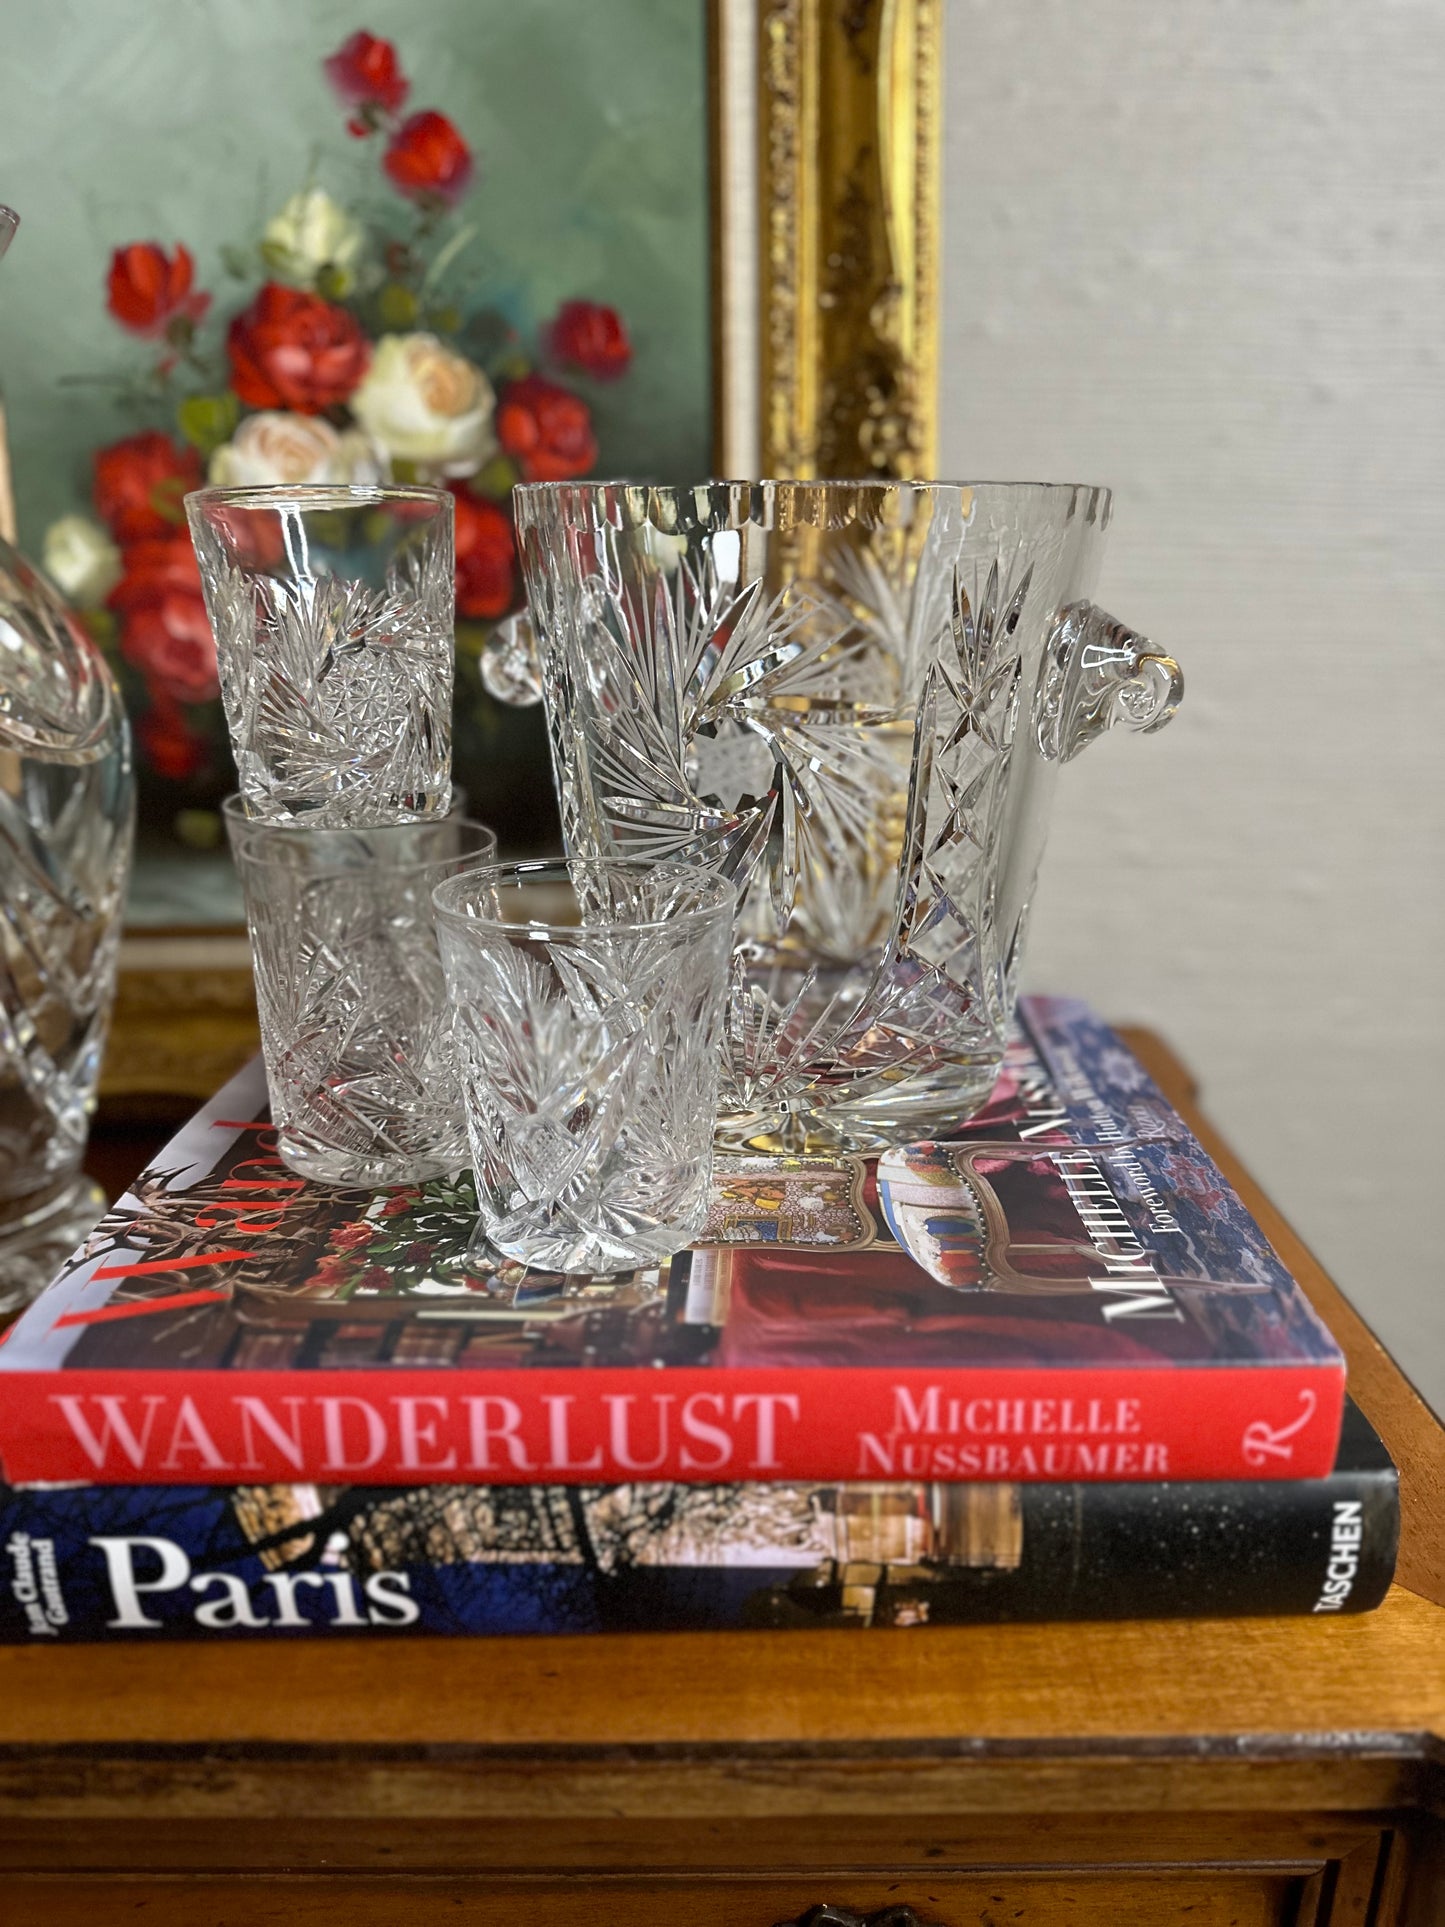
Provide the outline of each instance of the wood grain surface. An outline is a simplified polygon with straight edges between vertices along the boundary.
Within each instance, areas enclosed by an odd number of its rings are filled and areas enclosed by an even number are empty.
[[[13,1897],[48,1927],[96,1927],[96,1923],[138,1917],[149,1927],[230,1927],[237,1922],[287,1922],[292,1927],[401,1927],[401,1923],[516,1923],[518,1927],[769,1927],[791,1927],[827,1894],[859,1913],[881,1911],[905,1899],[915,1907],[919,1927],[1000,1919],[992,1909],[1004,1902],[1009,1927],[1296,1927],[1309,1876],[1236,1868],[1193,1877],[1159,1873],[1130,1876],[940,1874],[920,1883],[861,1878],[845,1869],[803,1881],[770,1872],[726,1879],[602,1876],[567,1884],[552,1878],[484,1882],[443,1874],[394,1876],[390,1880],[227,1877],[72,1879],[62,1875],[30,1879]]]
[[[1105,1742],[1123,1737],[1445,1733],[1445,1613],[1398,1587],[1377,1613],[1351,1618],[1106,1623],[913,1629],[902,1635],[838,1632],[635,1635],[250,1645],[12,1647],[0,1652],[0,1744],[305,1741],[543,1746],[957,1739]]]

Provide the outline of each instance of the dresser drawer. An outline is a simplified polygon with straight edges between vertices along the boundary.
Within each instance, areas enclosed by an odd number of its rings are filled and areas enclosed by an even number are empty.
[[[462,1927],[717,1927],[769,1927],[800,1921],[824,1901],[862,1918],[909,1906],[921,1927],[1291,1927],[1326,1927],[1317,1881],[1310,1876],[1242,1869],[1201,1872],[1049,1872],[869,1875],[675,1877],[579,1876],[499,1880],[476,1876],[298,1877],[22,1877],[0,1891],[0,1917],[55,1927],[87,1927],[134,1918],[151,1927],[333,1927],[409,1927],[443,1921]]]

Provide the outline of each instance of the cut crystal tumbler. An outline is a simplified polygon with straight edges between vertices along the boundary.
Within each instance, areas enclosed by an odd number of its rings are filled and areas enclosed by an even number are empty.
[[[1168,721],[1183,692],[1178,666],[1088,602],[1111,507],[1107,490],[1072,486],[815,482],[713,483],[686,489],[571,482],[520,487],[513,495],[532,620],[504,627],[483,666],[492,693],[515,701],[544,696],[569,854],[693,861],[735,879],[740,891],[727,1024],[722,1140],[778,1148],[877,1146],[950,1129],[985,1097],[998,1071],[1057,768],[1116,721],[1147,731]]]
[[[490,1248],[515,1261],[555,1271],[606,1273],[654,1264],[691,1241],[706,1219],[721,1049],[723,1007],[735,901],[732,885],[691,867],[620,862],[599,864],[527,863],[453,878],[435,892],[439,938],[455,1013],[455,1044],[466,1109],[483,1233]]]
[[[133,839],[134,787],[129,730],[115,682],[98,650],[48,583],[6,543],[0,540],[0,1266],[0,1313],[41,1290],[104,1209],[104,1195],[81,1172],[111,1006]],[[14,231],[15,217],[0,207],[0,254]]]
[[[494,858],[497,839],[487,827],[455,815],[434,821],[346,830],[297,829],[248,818],[237,797],[223,809],[244,892],[268,1085],[281,1156],[297,1174],[326,1183],[370,1188],[416,1182],[466,1167],[465,1129],[449,1043],[449,1017],[431,904],[431,890],[448,876]]]
[[[185,499],[218,653],[222,694],[244,802],[251,817],[283,823],[341,827],[444,815],[449,805],[454,644],[453,500],[446,491],[421,488],[308,486],[295,488],[205,489]]]

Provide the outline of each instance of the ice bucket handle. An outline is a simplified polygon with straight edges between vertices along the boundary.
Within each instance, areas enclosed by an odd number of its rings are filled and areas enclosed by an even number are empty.
[[[543,692],[535,634],[528,615],[524,610],[500,622],[491,633],[483,647],[480,659],[480,672],[485,687],[495,699],[510,706],[523,707],[534,705],[542,700]]]
[[[1077,602],[1060,611],[1048,641],[1044,673],[1036,696],[1034,724],[1039,749],[1049,761],[1066,762],[1117,723],[1144,734],[1161,728],[1172,718],[1183,696],[1183,677],[1179,664],[1090,602]]]

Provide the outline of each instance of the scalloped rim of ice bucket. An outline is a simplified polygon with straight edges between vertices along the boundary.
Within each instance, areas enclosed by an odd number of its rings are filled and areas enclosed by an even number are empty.
[[[679,499],[704,491],[740,491],[796,489],[822,495],[867,492],[883,499],[890,494],[912,497],[965,496],[970,494],[1056,496],[1090,501],[1089,521],[1095,521],[1101,531],[1108,529],[1113,510],[1113,490],[1109,485],[1062,482],[883,478],[875,477],[842,478],[766,477],[749,480],[713,477],[695,483],[671,484],[623,476],[603,479],[583,478],[517,483],[512,490],[523,506],[563,498],[569,491],[578,499],[600,499],[609,491],[649,493]]]

